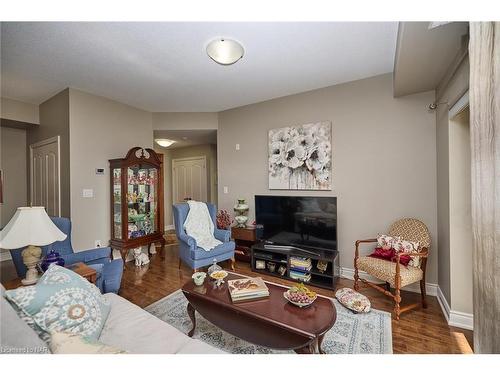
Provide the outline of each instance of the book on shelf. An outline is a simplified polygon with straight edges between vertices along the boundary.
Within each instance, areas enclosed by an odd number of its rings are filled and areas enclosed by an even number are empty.
[[[311,271],[312,267],[312,266],[305,267],[301,266],[291,265],[290,269],[295,271],[302,272],[307,272]]]
[[[290,262],[291,266],[306,268],[312,267],[312,263],[310,258],[308,258],[292,256],[291,258],[290,256]]]
[[[269,291],[266,285],[263,280],[259,276],[254,278],[248,278],[233,280],[228,280],[228,287],[231,298],[233,302],[238,302],[258,299],[268,297],[269,295]]]
[[[291,270],[290,273],[290,278],[301,281],[308,282],[311,280],[311,274],[303,272]]]

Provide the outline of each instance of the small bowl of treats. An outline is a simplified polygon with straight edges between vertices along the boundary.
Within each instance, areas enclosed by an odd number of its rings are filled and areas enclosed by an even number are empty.
[[[224,279],[228,276],[228,273],[226,271],[222,270],[219,270],[212,272],[210,275],[211,278],[215,280],[217,286],[219,286],[224,283]]]

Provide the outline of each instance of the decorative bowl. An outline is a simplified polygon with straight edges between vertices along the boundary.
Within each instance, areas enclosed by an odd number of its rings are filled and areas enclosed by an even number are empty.
[[[224,277],[225,279],[228,275],[228,273],[226,271],[222,270],[218,270],[213,272],[210,274],[210,277],[216,281],[216,286],[219,286],[224,283]]]
[[[133,215],[129,215],[129,219],[135,222],[138,221],[142,221],[146,215],[144,214],[131,214]]]
[[[197,272],[192,275],[193,282],[194,280],[195,285],[199,286],[203,285],[205,279],[207,274],[204,272]]]
[[[228,274],[226,271],[222,270],[219,270],[212,272],[210,275],[211,278],[217,280],[222,280],[228,276]]]
[[[283,293],[284,298],[289,302],[296,306],[300,307],[301,308],[309,306],[316,300],[317,296],[315,295],[313,298],[309,297],[310,299],[310,301],[305,303],[299,302],[294,301],[290,299],[290,291],[287,291]]]

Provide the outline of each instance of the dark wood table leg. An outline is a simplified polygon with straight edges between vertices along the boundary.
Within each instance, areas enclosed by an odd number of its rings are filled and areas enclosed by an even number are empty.
[[[195,314],[195,310],[191,304],[189,302],[187,306],[187,311],[190,318],[192,322],[193,326],[191,330],[190,332],[189,330],[188,336],[191,337],[193,336],[196,326]]]
[[[163,241],[161,241],[160,255],[161,259],[164,259],[165,257],[165,248],[166,242],[163,238]]]
[[[320,335],[317,340],[318,350],[319,353],[322,354],[327,354],[323,351],[322,347],[322,343],[325,335],[323,334],[324,335]]]
[[[314,341],[301,348],[295,349],[294,351],[298,354],[313,354],[315,353],[315,349],[317,342],[317,340],[314,340]]]

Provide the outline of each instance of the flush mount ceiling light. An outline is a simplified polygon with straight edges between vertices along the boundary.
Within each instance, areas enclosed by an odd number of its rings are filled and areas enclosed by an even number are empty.
[[[155,139],[155,142],[162,147],[166,147],[165,148],[170,146],[174,143],[176,142],[176,141],[168,139]]]
[[[212,41],[207,45],[206,50],[209,57],[219,64],[224,65],[230,65],[235,63],[244,56],[244,51],[243,46],[239,43],[233,40],[221,38]]]

